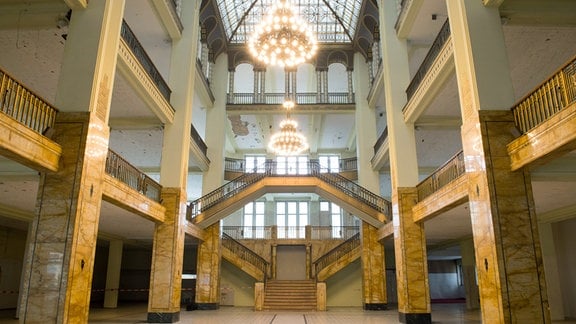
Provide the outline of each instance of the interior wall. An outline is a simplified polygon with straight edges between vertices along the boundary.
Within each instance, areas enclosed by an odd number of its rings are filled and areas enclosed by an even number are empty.
[[[0,309],[11,309],[16,308],[17,302],[25,249],[27,233],[26,231],[0,226]]]
[[[576,278],[573,273],[576,273],[576,251],[573,246],[576,246],[576,236],[573,234],[576,233],[576,218],[571,219],[560,222],[554,224],[553,229],[555,236],[556,250],[558,258],[558,265],[562,294],[565,318],[576,319]]]
[[[464,285],[459,280],[455,260],[428,260],[430,296],[431,299],[456,299],[465,298],[465,294]]]
[[[326,290],[327,303],[327,307],[362,307],[362,272],[360,258],[326,280],[327,292]]]
[[[256,280],[245,273],[227,261],[222,258],[221,267],[221,281],[220,285],[221,293],[221,306],[243,306],[254,307],[254,288]]]

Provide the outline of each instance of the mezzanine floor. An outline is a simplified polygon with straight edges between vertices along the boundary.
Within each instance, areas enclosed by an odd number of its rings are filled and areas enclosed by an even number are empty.
[[[361,323],[366,324],[377,323],[381,324],[392,323],[399,323],[397,309],[382,311],[365,311],[360,308],[352,307],[333,307],[325,312],[270,311],[255,312],[250,307],[222,307],[218,310],[212,311],[181,311],[180,323],[217,324],[223,323],[228,324],[353,324]],[[121,323],[145,323],[147,304],[126,304],[114,309],[92,308],[90,312],[89,323],[100,323],[104,324]],[[465,304],[432,304],[432,323],[481,323],[479,311],[466,311]],[[13,318],[14,310],[0,311],[0,323],[15,324],[19,321]],[[555,321],[552,323],[576,324],[576,321]]]

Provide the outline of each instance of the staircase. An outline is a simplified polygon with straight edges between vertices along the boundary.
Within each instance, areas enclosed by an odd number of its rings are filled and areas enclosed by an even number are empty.
[[[316,284],[314,280],[269,280],[265,286],[264,304],[263,307],[264,310],[317,310]]]

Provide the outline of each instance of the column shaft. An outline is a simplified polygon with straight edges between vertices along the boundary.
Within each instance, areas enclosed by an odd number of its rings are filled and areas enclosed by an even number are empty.
[[[482,320],[487,323],[550,323],[550,318],[537,224],[529,174],[523,170],[510,172],[510,159],[505,145],[515,139],[511,130],[515,128],[509,107],[515,102],[498,8],[486,7],[479,1],[446,1],[454,46],[454,55],[462,115],[462,140],[468,187],[480,293]]]
[[[120,278],[122,256],[123,244],[122,240],[113,240],[109,242],[109,246],[107,272],[104,299],[104,308],[116,308],[118,300],[118,293]]]

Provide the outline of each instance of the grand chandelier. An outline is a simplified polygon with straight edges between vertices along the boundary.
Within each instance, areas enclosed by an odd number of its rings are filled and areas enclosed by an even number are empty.
[[[315,54],[317,50],[317,44],[316,39],[305,21],[295,15],[291,6],[286,0],[281,0],[274,4],[269,12],[263,19],[260,24],[256,26],[253,34],[249,37],[248,44],[249,50],[254,57],[266,65],[286,66],[291,67],[304,62]]]
[[[290,117],[290,110],[294,107],[294,103],[290,101],[286,101],[283,105],[287,112],[286,114],[286,118],[280,122],[280,131],[272,135],[268,146],[271,151],[278,155],[288,156],[291,155],[297,155],[310,148],[305,137],[305,136],[298,132],[297,127],[298,127],[298,123]]]

